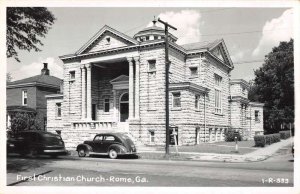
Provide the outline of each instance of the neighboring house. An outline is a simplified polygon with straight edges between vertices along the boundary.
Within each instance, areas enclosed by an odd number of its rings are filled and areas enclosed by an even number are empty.
[[[47,113],[46,100],[45,95],[56,93],[59,93],[62,81],[62,80],[54,76],[50,76],[50,73],[46,63],[44,63],[44,66],[40,73],[42,74],[7,83],[6,91],[7,93],[7,127],[10,127],[10,122],[11,116],[18,112],[28,112],[35,113],[40,125],[40,129],[46,130],[47,118]]]
[[[164,29],[155,26],[155,21],[153,26],[143,29],[132,38],[106,25],[82,47],[76,53],[59,57],[64,62],[64,94],[47,95],[48,119],[47,129],[50,131],[61,130],[61,134],[68,148],[73,148],[79,143],[102,131],[125,131],[129,133],[138,141],[144,144],[164,145],[165,141],[165,52]],[[243,87],[246,91],[240,91],[230,79],[230,75],[233,65],[223,39],[216,40],[212,42],[203,42],[181,45],[176,44],[177,38],[171,33],[169,37],[170,79],[169,91],[170,109],[170,129],[177,131],[178,145],[192,145],[202,142],[223,141],[225,131],[231,128],[237,129],[252,138],[254,133],[263,133],[262,115],[263,111],[262,104],[250,103],[246,95],[249,87],[244,85],[245,81],[237,82],[238,87]],[[249,120],[253,121],[256,108],[259,112],[258,115],[259,123],[254,121],[249,129]],[[234,95],[231,94],[231,89],[235,91]],[[244,112],[251,111],[251,115]]]

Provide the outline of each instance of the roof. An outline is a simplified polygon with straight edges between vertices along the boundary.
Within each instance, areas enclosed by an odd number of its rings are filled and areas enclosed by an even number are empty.
[[[250,89],[250,85],[246,80],[242,79],[234,79],[230,80],[230,83],[231,85],[236,84],[240,84],[247,88],[248,89]]]
[[[50,86],[59,88],[62,80],[54,76],[46,75],[38,75],[34,76],[19,80],[11,82],[8,83],[7,86],[13,86],[27,84],[31,84],[40,85],[38,84],[44,85],[48,85]]]
[[[123,39],[124,40],[133,44],[138,44],[138,41],[137,41],[133,38],[123,33],[118,31],[111,27],[107,25],[105,25],[87,42],[74,54],[81,54],[93,45],[106,31],[110,32],[115,35]],[[63,57],[62,55],[61,57]]]
[[[138,33],[141,32],[153,30],[157,31],[161,31],[164,32],[164,29],[160,27],[156,26],[150,26],[152,27],[147,27],[138,32]]]
[[[10,112],[27,112],[36,113],[36,110],[32,108],[24,106],[7,106],[7,111]]]
[[[205,41],[193,43],[186,44],[180,45],[180,46],[189,51],[190,50],[195,50],[206,49],[210,49],[214,47],[216,45],[222,41],[222,39],[216,39],[218,40],[210,41]]]

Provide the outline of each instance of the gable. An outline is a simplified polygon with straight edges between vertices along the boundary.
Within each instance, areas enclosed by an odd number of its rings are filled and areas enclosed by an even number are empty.
[[[233,64],[231,60],[230,56],[228,52],[225,44],[223,40],[220,40],[220,41],[209,49],[210,53],[213,55],[225,64],[232,68],[233,68]]]
[[[81,54],[90,52],[94,52],[104,50],[122,47],[138,44],[138,41],[114,29],[106,25],[100,29],[91,39],[76,52],[76,54]]]
[[[132,45],[111,33],[109,32],[105,32],[101,37],[101,38],[93,43],[88,50],[84,51],[86,52],[84,53],[93,52],[110,49],[121,47],[128,46]]]
[[[224,55],[224,53],[222,53],[220,46],[218,46],[211,51],[214,56],[215,56],[223,62],[225,62]]]

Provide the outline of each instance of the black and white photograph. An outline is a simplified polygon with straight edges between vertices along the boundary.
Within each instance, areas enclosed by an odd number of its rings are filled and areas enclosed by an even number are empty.
[[[36,1],[27,4],[22,0],[11,3],[5,0],[1,6],[2,16],[1,35],[1,58],[2,63],[1,108],[2,148],[1,193],[64,193],[77,192],[174,193],[299,193],[299,176],[296,169],[298,139],[295,102],[297,94],[296,65],[299,60],[299,2],[291,1],[284,3],[270,1],[265,3],[236,1],[226,4],[193,2],[149,1],[144,3],[129,1],[109,3],[93,1],[66,1],[62,2]]]

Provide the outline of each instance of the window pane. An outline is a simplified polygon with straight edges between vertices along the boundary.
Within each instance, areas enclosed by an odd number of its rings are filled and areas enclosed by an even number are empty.
[[[109,112],[109,99],[104,99],[104,112]]]
[[[196,67],[190,67],[191,76],[197,76],[198,74],[198,68]]]
[[[173,107],[181,107],[181,104],[180,93],[173,93]]]
[[[112,136],[106,136],[105,139],[105,141],[114,141],[116,139]]]
[[[129,99],[128,93],[126,93],[122,96],[121,101],[123,102],[127,102]]]
[[[56,104],[57,108],[57,117],[61,117],[61,103],[58,103]]]
[[[155,71],[156,69],[156,60],[150,60],[148,61],[149,67],[149,71]]]
[[[195,97],[195,108],[198,109],[199,107],[199,96],[197,94]]]

